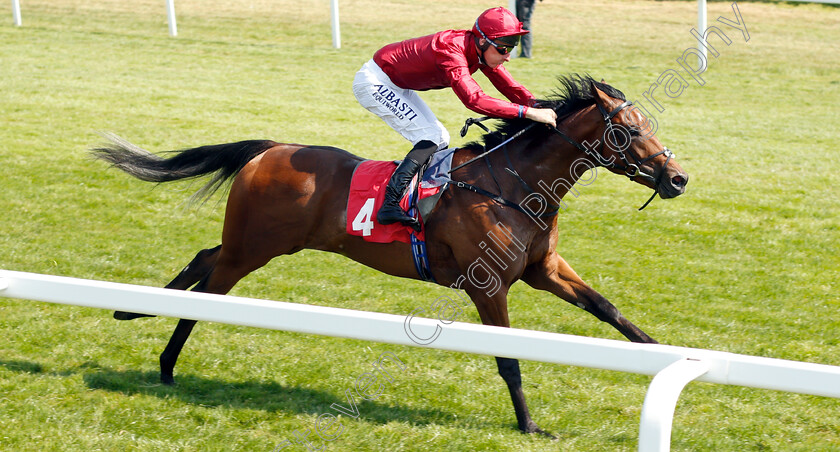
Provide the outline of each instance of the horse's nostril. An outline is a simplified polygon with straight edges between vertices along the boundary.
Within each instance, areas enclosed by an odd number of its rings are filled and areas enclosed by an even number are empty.
[[[687,182],[687,176],[679,175],[672,177],[671,181],[674,187],[681,188],[685,186]]]

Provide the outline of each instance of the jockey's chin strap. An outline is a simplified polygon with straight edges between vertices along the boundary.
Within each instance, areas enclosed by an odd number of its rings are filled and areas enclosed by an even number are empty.
[[[619,150],[615,150],[623,163],[618,163],[613,159],[609,160],[604,157],[605,140],[601,144],[601,151],[597,153],[594,149],[584,146],[556,127],[551,126],[552,130],[579,150],[592,158],[601,165],[609,169],[614,169],[620,171],[632,181],[639,178],[653,185],[653,195],[638,210],[642,210],[649,205],[658,193],[660,183],[665,173],[666,168],[673,154],[666,146],[660,151],[643,159],[639,159],[635,154]],[[611,136],[615,136],[613,118],[624,108],[634,104],[630,101],[625,101],[608,113],[600,104],[596,104],[604,119],[608,132]],[[651,175],[641,171],[640,167],[663,153],[666,157],[666,161],[657,175]],[[635,163],[630,162],[627,157],[627,153],[631,156]]]

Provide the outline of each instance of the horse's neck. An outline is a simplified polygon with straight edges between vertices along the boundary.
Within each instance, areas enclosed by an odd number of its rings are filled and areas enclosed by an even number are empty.
[[[588,179],[588,171],[593,169],[597,166],[589,156],[558,134],[553,134],[547,138],[533,142],[523,150],[523,156],[534,170],[529,176],[534,181],[533,185],[526,179],[533,189],[550,202],[560,205],[560,201],[569,191],[576,190],[572,187],[586,174]],[[558,127],[569,132],[570,138],[585,147],[589,143],[597,143],[602,131],[598,126],[598,116],[594,104],[571,114]]]
[[[522,160],[522,167],[518,171],[528,185],[537,193],[553,204],[559,204],[561,199],[567,194],[585,171],[593,166],[583,153],[571,146],[563,146],[559,150],[557,140],[549,139],[524,150],[524,155],[529,156]]]

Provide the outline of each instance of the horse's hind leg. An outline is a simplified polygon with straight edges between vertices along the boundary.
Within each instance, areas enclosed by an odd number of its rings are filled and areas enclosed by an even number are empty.
[[[200,251],[188,265],[169,283],[164,287],[170,289],[185,290],[200,280],[210,272],[215,264],[218,257],[221,245],[217,247]],[[130,320],[143,317],[154,317],[153,315],[129,312],[115,311],[114,318],[118,320]]]
[[[169,289],[186,290],[194,284],[198,282],[212,270],[218,258],[221,248],[221,244],[211,249],[207,249],[200,251],[190,263],[169,283],[164,287]]]
[[[220,294],[226,294],[235,284],[249,273],[266,264],[269,259],[259,261],[251,260],[234,264],[228,259],[217,258],[217,262],[206,275],[191,291]],[[188,319],[180,319],[166,347],[160,356],[161,382],[168,385],[174,384],[174,368],[180,353],[191,333],[197,321]]]
[[[161,380],[162,384],[170,385],[174,385],[174,376],[173,371],[179,355],[184,345],[197,321],[186,319],[180,319],[165,349],[160,356]]]

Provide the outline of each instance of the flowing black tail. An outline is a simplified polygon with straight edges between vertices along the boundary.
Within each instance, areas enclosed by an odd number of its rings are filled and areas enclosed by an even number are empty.
[[[112,142],[108,145],[90,150],[94,157],[109,162],[113,166],[141,180],[158,183],[199,177],[214,173],[214,177],[193,196],[194,200],[211,197],[226,181],[231,179],[251,160],[277,144],[268,140],[251,140],[225,144],[204,146],[172,152],[173,156],[166,158],[143,149],[115,135],[109,134],[105,136]]]

